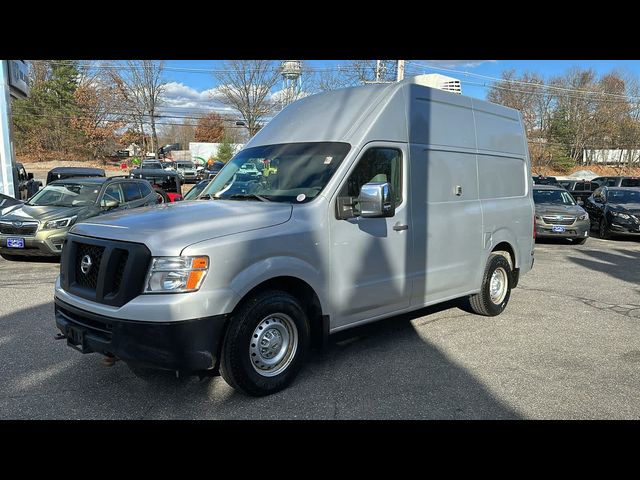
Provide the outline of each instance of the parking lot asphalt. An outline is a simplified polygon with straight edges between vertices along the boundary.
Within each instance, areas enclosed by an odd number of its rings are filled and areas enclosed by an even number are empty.
[[[112,367],[103,366],[98,354],[83,355],[53,338],[56,331],[53,315],[53,284],[60,266],[54,262],[10,262],[0,259],[0,419],[640,419],[640,241],[590,239],[581,247],[555,240],[537,244],[535,268],[520,281],[505,312],[498,317],[481,317],[465,312],[465,301],[452,302],[332,335],[327,351],[313,352],[303,371],[287,390],[265,398],[250,398],[234,391],[219,377],[202,379],[195,377],[177,379],[170,372],[139,379],[120,361]]]

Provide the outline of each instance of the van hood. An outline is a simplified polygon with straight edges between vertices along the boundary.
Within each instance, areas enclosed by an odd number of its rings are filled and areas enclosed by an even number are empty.
[[[3,209],[1,218],[2,220],[15,221],[38,221],[42,222],[80,215],[94,206],[90,206],[74,207],[44,206],[34,206],[23,204]]]
[[[186,247],[192,244],[215,238],[273,226],[287,222],[291,217],[293,205],[270,202],[264,202],[224,200],[196,200],[173,203],[167,203],[104,215],[76,224],[70,231],[76,234],[146,244],[154,255],[178,255]]]

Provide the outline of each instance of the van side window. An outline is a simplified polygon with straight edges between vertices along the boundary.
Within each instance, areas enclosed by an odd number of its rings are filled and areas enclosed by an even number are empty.
[[[396,207],[402,202],[402,154],[400,150],[391,148],[378,147],[374,147],[365,152],[359,161],[355,169],[351,174],[340,192],[339,196],[358,197],[363,184],[373,182],[389,182],[392,194],[395,198]]]

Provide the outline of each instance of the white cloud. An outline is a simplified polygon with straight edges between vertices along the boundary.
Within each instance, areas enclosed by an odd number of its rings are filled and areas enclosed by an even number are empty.
[[[456,69],[457,68],[474,68],[482,64],[487,63],[495,63],[497,60],[424,60],[417,62],[436,67]]]
[[[215,110],[223,106],[220,101],[221,95],[217,88],[213,88],[199,91],[182,83],[175,82],[171,82],[166,85],[162,96],[162,100],[165,105],[173,107],[188,108],[205,108]]]

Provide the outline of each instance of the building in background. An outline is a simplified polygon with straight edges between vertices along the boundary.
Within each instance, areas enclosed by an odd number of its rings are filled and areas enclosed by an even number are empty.
[[[640,166],[640,150],[636,149],[584,149],[583,151],[582,164],[587,165],[593,164],[614,165],[629,165]]]
[[[189,150],[191,154],[193,160],[200,159],[206,161],[210,158],[216,158],[221,143],[189,142]],[[244,147],[244,144],[234,144],[234,155]]]

